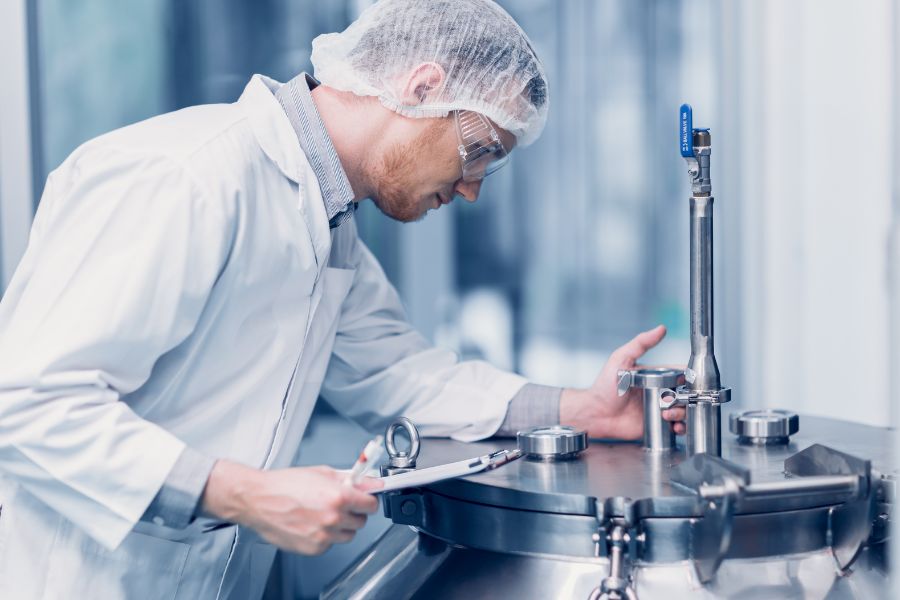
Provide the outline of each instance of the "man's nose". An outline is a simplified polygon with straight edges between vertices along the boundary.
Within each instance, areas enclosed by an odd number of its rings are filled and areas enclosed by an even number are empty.
[[[469,182],[459,179],[454,187],[454,193],[462,197],[469,202],[475,202],[478,197],[482,183],[481,180]]]

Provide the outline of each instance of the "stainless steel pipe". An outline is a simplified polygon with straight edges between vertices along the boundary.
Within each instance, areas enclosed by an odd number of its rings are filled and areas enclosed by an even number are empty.
[[[663,390],[673,389],[682,375],[682,371],[673,369],[641,369],[635,371],[633,386],[642,388],[644,415],[643,446],[645,450],[656,452],[667,452],[675,449],[675,435],[670,423],[663,419],[660,403],[660,397]]]
[[[690,129],[691,110],[686,104],[682,109],[682,115],[684,142],[681,152],[688,164],[691,177],[692,193],[689,203],[690,211],[690,329],[691,353],[685,373],[686,384],[676,391],[674,400],[687,406],[686,427],[687,431],[686,448],[688,455],[707,453],[719,456],[721,452],[721,404],[730,400],[730,390],[721,386],[720,375],[714,352],[713,266],[713,202],[710,172],[711,136],[707,129]]]
[[[718,402],[702,401],[692,401],[687,403],[686,426],[686,449],[689,456],[696,454],[705,453],[721,457],[721,407]]]
[[[642,389],[643,413],[643,446],[645,450],[656,452],[668,452],[675,448],[675,434],[670,425],[662,416],[661,397],[664,391],[670,393],[678,384],[680,379],[683,375],[683,371],[677,369],[661,368],[644,368],[620,371],[618,391],[621,396],[631,388],[638,388]]]
[[[756,498],[763,497],[767,498],[786,497],[817,496],[836,493],[846,494],[852,497],[859,495],[860,491],[860,475],[828,475],[826,476],[808,476],[791,479],[754,483],[741,487],[741,495],[745,498]],[[702,484],[697,492],[703,498],[710,498],[724,495],[728,490],[726,486],[718,484]]]
[[[675,434],[669,423],[663,419],[659,399],[661,390],[657,388],[643,388],[644,426],[642,445],[644,449],[653,452],[668,452],[676,448]]]
[[[690,331],[691,353],[688,365],[687,378],[689,388],[698,391],[718,390],[720,386],[720,375],[714,353],[713,316],[713,196],[691,196],[690,201]]]

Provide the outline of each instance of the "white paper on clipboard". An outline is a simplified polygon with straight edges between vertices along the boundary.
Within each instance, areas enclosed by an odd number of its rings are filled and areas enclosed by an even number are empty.
[[[374,494],[414,487],[419,487],[446,480],[464,476],[495,468],[519,458],[522,454],[520,450],[502,450],[495,453],[437,466],[420,469],[380,478],[384,484],[383,488],[370,491]]]

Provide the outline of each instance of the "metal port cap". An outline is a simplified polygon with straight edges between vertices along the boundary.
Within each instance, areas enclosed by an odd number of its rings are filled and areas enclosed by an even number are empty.
[[[684,371],[679,369],[665,368],[654,368],[641,368],[622,370],[618,370],[618,377],[617,392],[620,397],[625,395],[632,387],[648,389],[675,388],[678,384],[684,375]]]
[[[554,425],[530,428],[517,433],[517,444],[519,449],[530,457],[548,460],[572,458],[587,447],[587,435],[585,431],[576,429],[570,426]]]
[[[729,420],[729,428],[732,433],[738,435],[741,442],[756,443],[787,443],[789,436],[799,432],[799,417],[795,412],[779,409],[764,409],[731,414]]]
[[[633,386],[644,388],[673,388],[677,386],[680,378],[684,375],[683,370],[667,368],[641,368],[633,371]]]

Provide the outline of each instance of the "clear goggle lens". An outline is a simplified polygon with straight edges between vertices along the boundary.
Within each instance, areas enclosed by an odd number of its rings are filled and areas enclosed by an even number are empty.
[[[462,164],[462,177],[464,181],[471,182],[480,181],[506,164],[509,159],[509,155],[502,143],[498,134],[487,118],[476,112],[465,110],[458,110],[455,117],[459,143],[458,148]]]

